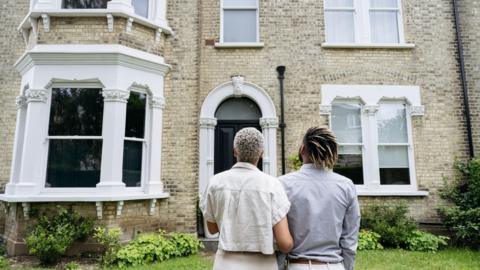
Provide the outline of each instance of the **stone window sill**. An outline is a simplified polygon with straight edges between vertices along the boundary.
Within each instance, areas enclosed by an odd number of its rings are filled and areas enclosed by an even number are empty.
[[[322,48],[331,49],[413,49],[415,46],[415,44],[409,43],[395,44],[397,43],[377,43],[379,44],[371,43],[322,43],[321,46]]]
[[[264,47],[264,43],[262,42],[225,42],[223,43],[215,43],[215,48],[262,48]]]
[[[161,199],[169,198],[171,196],[166,192],[149,194],[142,192],[124,192],[116,194],[112,193],[107,195],[101,194],[94,194],[95,188],[92,188],[90,192],[86,191],[82,192],[76,192],[70,194],[66,192],[61,194],[55,193],[42,193],[38,195],[21,196],[15,195],[0,194],[0,201],[11,202],[11,203],[20,202],[97,202],[120,201],[140,200]]]
[[[153,29],[157,29],[161,30],[166,34],[173,34],[173,32],[170,28],[165,21],[154,21],[139,15],[132,13],[119,9],[50,9],[40,10],[36,9],[29,12],[23,20],[17,30],[30,29],[31,27],[31,19],[41,18],[43,14],[53,17],[106,17],[107,14],[110,14],[114,17],[132,18],[134,22],[145,26]]]
[[[382,197],[392,196],[393,197],[425,197],[429,195],[429,191],[421,191],[415,190],[407,191],[385,190],[373,191],[375,190],[362,190],[359,188],[357,188],[357,195],[361,197],[375,196]]]

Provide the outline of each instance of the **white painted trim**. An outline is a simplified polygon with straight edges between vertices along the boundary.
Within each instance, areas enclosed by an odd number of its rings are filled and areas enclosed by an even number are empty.
[[[328,43],[326,42],[321,44],[322,49],[323,48],[330,49],[328,48],[335,49],[411,49],[415,48],[415,44],[409,43],[397,43],[399,44],[393,43]]]
[[[393,190],[395,189],[384,191],[386,190],[377,191],[365,190],[361,190],[357,188],[357,195],[360,196],[366,196],[364,197],[371,196],[392,196],[413,197],[422,197],[429,196],[429,192],[427,191],[401,191]]]
[[[80,193],[78,192],[70,194],[65,193],[61,194],[44,194],[29,196],[17,196],[4,194],[0,194],[0,201],[13,202],[86,202],[109,201],[121,201],[138,200],[161,199],[167,198],[171,195],[165,192],[157,193],[153,193],[149,194],[141,192],[122,192],[104,195],[96,194],[95,189],[96,188],[92,188],[91,192],[85,193]]]
[[[262,42],[228,42],[226,43],[215,43],[215,48],[262,48],[264,47],[264,43]]]
[[[215,47],[222,48],[232,48],[234,44],[244,44],[237,47],[263,47],[263,43],[260,42],[260,29],[259,2],[261,0],[256,0],[256,4],[255,7],[251,6],[238,6],[224,7],[224,0],[220,0],[220,43],[215,43]],[[238,43],[224,42],[224,10],[236,10],[234,9],[251,10],[256,10],[256,42],[240,42]]]
[[[123,66],[139,70],[157,73],[163,75],[170,69],[169,65],[165,64],[163,57],[138,50],[121,45],[78,45],[74,44],[52,45],[46,45],[40,44],[24,53],[17,61],[14,65],[19,72],[23,75],[36,65],[90,65],[114,65]]]
[[[414,156],[412,128],[411,117],[421,115],[410,112],[410,107],[419,108],[424,108],[421,104],[420,89],[418,86],[367,85],[321,85],[321,91],[322,99],[320,108],[323,109],[322,114],[327,115],[330,120],[330,126],[332,125],[331,116],[331,107],[333,103],[350,103],[353,101],[362,106],[362,111],[361,115],[362,123],[362,135],[363,147],[362,152],[364,179],[364,185],[357,185],[357,189],[359,193],[369,196],[427,196],[428,192],[421,192],[417,191],[417,183]],[[378,151],[378,146],[383,145],[378,142],[377,114],[380,103],[401,102],[406,104],[406,114],[408,142],[400,144],[388,144],[391,145],[403,145],[408,146],[408,150],[410,185],[380,185],[380,175]]]
[[[149,9],[149,18],[148,18],[135,14],[130,0],[114,0],[109,2],[106,9],[62,9],[62,0],[42,0],[34,4],[32,3],[30,11],[22,21],[18,28],[19,29],[28,29],[32,27],[29,24],[29,18],[35,19],[42,16],[44,14],[53,17],[105,17],[107,13],[113,15],[114,17],[133,18],[135,22],[153,29],[161,29],[168,34],[173,34],[173,32],[166,22],[166,0],[150,0]],[[151,11],[153,8],[155,12]]]

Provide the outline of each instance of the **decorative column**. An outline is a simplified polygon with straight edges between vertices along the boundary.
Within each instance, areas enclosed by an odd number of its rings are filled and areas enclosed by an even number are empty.
[[[127,13],[134,13],[134,10],[131,0],[112,0],[108,2],[107,6],[107,10],[120,10]]]
[[[17,132],[23,131],[23,146],[19,146],[21,133],[17,133],[17,138],[15,147],[14,160],[14,165],[12,169],[12,180],[15,181],[7,185],[5,193],[9,195],[29,195],[38,194],[44,183],[44,179],[42,179],[43,172],[42,168],[44,168],[42,163],[45,146],[45,135],[42,131],[46,130],[48,115],[47,101],[48,93],[46,89],[28,89],[25,93],[25,97],[17,99],[17,107],[20,111],[17,115],[21,117],[21,109],[24,107],[23,102],[26,102],[25,124],[24,129],[18,125],[22,124],[17,121]],[[14,180],[18,175],[18,180]]]
[[[159,96],[153,96],[150,101],[151,116],[150,123],[150,135],[149,156],[148,154],[149,163],[148,161],[149,167],[148,178],[145,189],[146,193],[153,194],[163,193],[163,185],[161,179],[161,164],[162,146],[163,114],[163,110],[165,107],[165,101],[163,97]]]
[[[366,151],[366,157],[370,165],[366,172],[365,179],[371,179],[370,183],[374,189],[380,186],[380,173],[377,167],[379,163],[378,151],[377,142],[378,135],[377,122],[376,115],[379,109],[379,105],[366,105],[363,109],[366,115],[366,127],[364,127],[372,133],[364,139],[364,147],[363,151]]]
[[[269,175],[276,176],[277,172],[276,164],[277,158],[277,153],[276,151],[277,145],[276,141],[277,135],[276,133],[278,125],[278,118],[260,118],[260,126],[261,126],[265,141],[264,145],[263,164],[263,171]]]
[[[26,97],[22,95],[16,97],[16,106],[17,112],[15,133],[15,137],[13,149],[12,164],[11,168],[10,181],[7,186],[18,182],[19,178],[19,173],[24,140],[26,109],[27,108],[26,103]]]
[[[102,157],[100,181],[97,185],[97,188],[101,190],[102,194],[118,192],[124,189],[125,185],[122,180],[123,153],[124,149],[124,142],[126,115],[126,108],[129,95],[129,91],[114,89],[105,89],[101,92],[104,98],[103,126],[102,131],[103,142],[102,140]]]

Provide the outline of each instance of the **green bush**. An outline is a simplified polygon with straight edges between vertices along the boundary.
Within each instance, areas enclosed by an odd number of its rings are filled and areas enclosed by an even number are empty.
[[[414,251],[419,251],[436,252],[438,249],[448,245],[447,241],[450,238],[443,236],[437,236],[430,233],[424,232],[417,230],[415,230],[407,237],[406,242],[406,249]]]
[[[299,170],[303,164],[303,163],[300,159],[299,154],[294,154],[290,156],[289,155],[288,159],[292,164],[293,169],[295,170]]]
[[[38,218],[37,224],[29,230],[26,239],[27,246],[30,254],[37,256],[42,264],[52,264],[58,261],[61,256],[64,255],[73,242],[77,240],[84,240],[91,234],[93,226],[93,221],[89,219],[82,217],[77,213],[72,210],[67,210],[63,208],[58,208],[58,212],[54,216],[42,215]]]
[[[455,205],[451,207],[443,207],[437,210],[444,223],[452,232],[456,243],[462,245],[468,246],[480,249],[480,159],[474,159],[466,163],[456,162],[455,167],[457,172],[455,178],[451,184],[446,184],[441,191],[442,198],[447,200]]]
[[[382,250],[383,246],[380,244],[379,240],[381,237],[379,234],[371,231],[366,230],[362,230],[359,232],[358,249],[359,250]]]
[[[121,247],[120,240],[121,232],[120,228],[116,228],[108,229],[104,227],[96,227],[94,230],[93,238],[102,245],[102,251],[101,264],[105,266],[113,264],[115,262],[117,253]]]
[[[176,256],[187,256],[195,254],[203,247],[202,243],[198,241],[198,239],[192,235],[180,233],[173,233],[172,235],[171,233],[170,241],[171,241],[175,244],[178,255]]]
[[[405,247],[407,237],[412,234],[412,232],[416,230],[417,226],[416,222],[411,218],[406,216],[408,211],[405,204],[400,204],[396,205],[375,205],[369,206],[363,209],[361,224],[362,229],[369,230],[379,234],[381,237],[379,241],[383,246],[396,248],[399,247]]]
[[[73,262],[66,263],[64,267],[65,270],[72,270],[79,269],[80,267],[80,266],[77,262],[71,261]]]
[[[200,242],[193,236],[185,234],[175,233],[168,239],[161,230],[159,233],[142,234],[137,238],[119,250],[116,256],[116,265],[121,268],[128,266],[136,266],[148,264],[155,262],[160,262],[171,258],[196,254],[202,246]]]
[[[5,257],[1,256],[0,257],[0,269],[1,269],[5,268],[9,266],[8,260]]]

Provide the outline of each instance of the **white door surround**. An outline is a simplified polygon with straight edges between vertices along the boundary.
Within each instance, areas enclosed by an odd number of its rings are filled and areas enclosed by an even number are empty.
[[[204,100],[201,110],[199,122],[200,126],[199,139],[199,191],[201,195],[207,186],[209,180],[214,174],[214,152],[215,128],[217,121],[215,117],[215,113],[219,105],[228,98],[237,97],[247,97],[254,101],[260,108],[262,115],[260,119],[260,124],[265,141],[263,160],[263,171],[268,174],[276,176],[276,133],[278,122],[274,103],[265,90],[258,86],[252,83],[246,82],[242,76],[232,76],[232,80],[222,84],[213,89]]]

